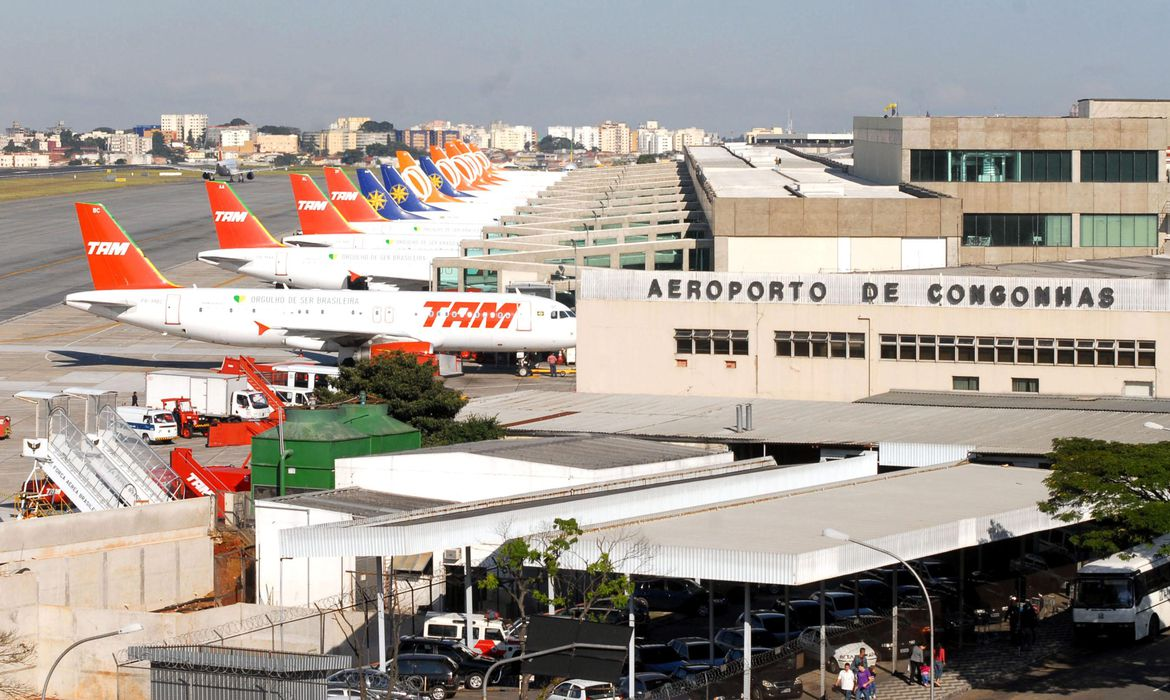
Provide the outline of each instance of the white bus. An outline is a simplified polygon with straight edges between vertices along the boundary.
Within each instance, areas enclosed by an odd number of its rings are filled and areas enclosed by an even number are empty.
[[[1074,582],[1073,599],[1074,638],[1079,641],[1114,635],[1128,640],[1155,639],[1170,623],[1170,556],[1157,554],[1160,548],[1170,543],[1170,535],[1165,535],[1150,543],[1087,564],[1080,569]]]

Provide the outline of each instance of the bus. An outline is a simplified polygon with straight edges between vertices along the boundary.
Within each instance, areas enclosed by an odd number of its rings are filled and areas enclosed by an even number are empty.
[[[1170,623],[1170,555],[1159,554],[1159,550],[1170,543],[1170,535],[1164,535],[1153,542],[1084,565],[1078,572],[1074,583],[1072,603],[1075,641],[1084,641],[1104,637],[1117,637],[1129,640],[1155,639]]]

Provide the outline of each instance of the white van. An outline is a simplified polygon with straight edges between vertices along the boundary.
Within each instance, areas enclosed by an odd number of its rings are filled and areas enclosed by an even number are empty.
[[[503,624],[499,619],[488,620],[481,614],[471,614],[472,630],[472,642],[476,650],[481,654],[488,654],[497,644],[504,645],[506,637]],[[432,614],[426,618],[423,625],[423,637],[439,639],[465,640],[465,616],[460,613]]]
[[[279,386],[270,386],[274,392],[282,401],[286,407],[293,408],[315,408],[316,404],[316,399],[312,390],[305,388],[291,388]]]
[[[116,409],[117,413],[130,427],[135,433],[139,434],[144,441],[151,442],[171,441],[177,438],[177,426],[171,413],[162,409],[146,407],[121,406]]]

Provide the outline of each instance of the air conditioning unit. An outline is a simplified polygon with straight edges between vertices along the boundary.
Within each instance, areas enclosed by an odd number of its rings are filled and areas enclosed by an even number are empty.
[[[445,549],[443,552],[443,565],[454,565],[460,563],[461,559],[461,549]]]

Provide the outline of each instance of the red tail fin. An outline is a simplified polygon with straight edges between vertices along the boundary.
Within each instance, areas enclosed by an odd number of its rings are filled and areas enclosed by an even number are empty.
[[[302,231],[305,235],[328,234],[360,233],[352,228],[309,176],[300,174],[290,173],[295,204]]]
[[[221,182],[206,181],[206,188],[214,225],[221,248],[247,248],[280,247],[280,243],[274,239],[260,222],[241,201],[229,184]]]
[[[324,167],[326,183],[330,193],[330,199],[334,205],[345,219],[352,222],[372,222],[385,221],[361,194],[341,168],[331,167]]]
[[[101,204],[77,202],[75,206],[81,230],[85,253],[96,290],[173,288],[177,287],[161,274]]]

